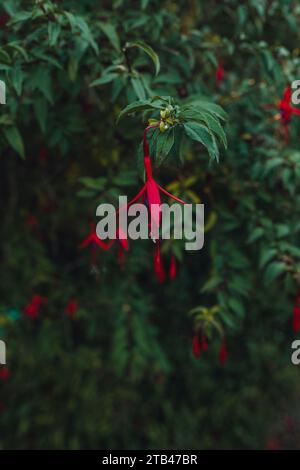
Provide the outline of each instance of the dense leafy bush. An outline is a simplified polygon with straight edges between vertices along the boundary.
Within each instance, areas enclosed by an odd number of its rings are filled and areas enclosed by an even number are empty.
[[[7,104],[1,107],[0,127],[2,212],[0,337],[7,343],[7,366],[0,369],[1,432],[0,448],[111,448],[167,448],[182,449],[299,447],[298,384],[296,367],[291,365],[292,312],[300,278],[299,217],[300,153],[298,139],[300,117],[286,111],[283,92],[299,75],[300,53],[299,44],[300,7],[293,0],[238,1],[92,0],[33,1],[9,0],[2,2],[1,22],[0,77],[7,84]],[[124,260],[119,258],[116,243],[109,251],[81,246],[100,202],[116,202],[119,194],[135,195],[143,177],[141,140],[149,119],[160,125],[149,132],[150,149],[157,179],[172,193],[188,202],[205,204],[205,246],[200,252],[184,252],[181,240],[162,243],[162,256],[166,269],[176,257],[177,277],[160,285],[152,270],[153,241],[132,242]],[[194,333],[206,336],[208,347],[197,360],[192,353]],[[229,356],[223,367],[218,360],[219,348],[225,337]]]

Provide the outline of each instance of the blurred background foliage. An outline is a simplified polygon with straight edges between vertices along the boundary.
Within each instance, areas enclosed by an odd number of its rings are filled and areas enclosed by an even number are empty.
[[[299,225],[300,197],[299,117],[292,117],[288,146],[284,140],[278,105],[285,87],[300,76],[300,54],[299,43],[300,5],[293,0],[227,1],[72,0],[52,1],[8,0],[0,5],[0,77],[7,84],[7,104],[0,107],[1,190],[1,274],[0,337],[7,343],[7,365],[0,368],[0,449],[129,449],[300,448],[299,373],[290,360],[292,338],[291,317],[300,273]],[[171,96],[180,106],[196,94],[226,110],[228,149],[220,148],[220,163],[211,159],[201,142],[185,141],[175,156],[172,144],[156,173],[160,181],[178,197],[205,204],[206,230],[204,248],[198,252],[183,252],[180,243],[165,243],[162,249],[165,266],[175,252],[178,268],[176,279],[159,285],[152,271],[152,241],[132,243],[123,266],[119,266],[116,246],[107,252],[79,248],[100,201],[116,203],[119,194],[135,195],[140,186],[139,145],[149,115],[126,116],[116,125],[119,111],[137,100],[147,100],[154,95]],[[202,312],[208,312],[226,334],[229,355],[224,368],[217,362],[220,339],[217,331],[202,322]],[[197,359],[192,356],[192,338],[198,326],[207,328],[208,349]]]

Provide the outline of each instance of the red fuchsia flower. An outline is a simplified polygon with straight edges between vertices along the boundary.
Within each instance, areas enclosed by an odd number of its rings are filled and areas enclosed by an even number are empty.
[[[268,439],[266,443],[266,449],[269,450],[279,450],[280,448],[280,444],[279,440],[275,437],[272,437]]]
[[[118,249],[118,263],[121,268],[124,268],[125,262],[125,254],[124,250],[121,245],[120,245]]]
[[[224,338],[221,344],[219,352],[219,361],[222,366],[224,366],[227,360],[228,355],[227,344],[225,338]]]
[[[48,159],[49,155],[48,151],[45,147],[41,147],[39,151],[39,159],[42,163],[46,163]]]
[[[283,419],[284,425],[287,431],[287,432],[292,433],[295,431],[295,424],[296,426],[295,419],[292,417],[294,416],[286,415],[285,415]]]
[[[284,94],[282,99],[280,100],[279,105],[279,110],[281,118],[281,121],[284,129],[285,137],[285,141],[286,145],[288,144],[289,140],[289,126],[293,114],[300,115],[300,110],[291,105],[292,91],[291,87],[287,86],[284,91]]]
[[[174,254],[172,254],[171,259],[169,273],[169,277],[171,281],[175,279],[177,272],[177,268],[176,259]]]
[[[112,240],[106,243],[97,236],[95,229],[95,225],[94,223],[90,223],[90,232],[86,238],[84,239],[80,245],[80,248],[84,248],[88,246],[96,247],[97,246],[106,251],[110,248],[114,241]]]
[[[224,78],[225,72],[223,65],[224,67],[224,60],[222,59],[221,58],[218,62],[218,64],[216,72],[216,83],[217,87],[221,87],[220,86]]]
[[[7,22],[10,20],[10,16],[5,12],[0,14],[0,27],[2,27],[6,26]]]
[[[129,250],[129,244],[127,238],[125,238],[125,235],[121,229],[120,228],[117,230],[118,250],[118,263],[121,268],[124,268],[125,264],[125,252]]]
[[[292,97],[292,89],[289,84],[284,90],[282,99],[277,102],[277,108],[279,112],[278,120],[279,118],[284,132],[285,144],[288,145],[289,141],[289,126],[291,122],[293,114],[300,116],[300,109],[295,108],[291,103]],[[265,105],[265,108],[273,108],[275,105]],[[277,119],[277,117],[274,118]]]
[[[143,141],[144,159],[144,163],[146,182],[136,196],[125,206],[118,211],[119,212],[126,209],[143,196],[150,212],[150,221],[151,230],[150,235],[154,241],[159,240],[159,230],[161,222],[161,201],[160,194],[161,192],[176,201],[182,204],[185,204],[185,202],[174,196],[167,191],[157,183],[153,177],[151,160],[149,152],[149,144],[147,138],[147,133],[150,129],[158,127],[160,125],[156,124],[147,127],[144,131]],[[160,246],[158,243],[154,251],[154,272],[157,278],[161,283],[165,281],[165,273],[161,258]],[[117,234],[120,243],[123,243],[123,249],[127,249],[124,244],[127,240],[125,235],[119,226]],[[172,271],[169,276],[175,277],[176,271],[176,266],[173,259],[172,264]]]
[[[92,112],[93,106],[89,103],[85,101],[82,106],[83,110],[85,114],[90,114]]]
[[[91,248],[90,261],[92,266],[95,266],[96,262],[97,254],[97,247],[99,247],[103,250],[107,251],[112,245],[114,242],[114,240],[111,240],[106,243],[97,236],[94,223],[90,223],[90,232],[87,237],[83,240],[79,247],[84,248],[90,246]]]
[[[78,303],[76,299],[71,299],[68,303],[65,309],[66,314],[71,317],[73,317],[77,311],[78,307]]]
[[[28,316],[32,318],[36,318],[37,317],[39,313],[40,305],[43,303],[47,303],[47,301],[48,301],[46,297],[43,297],[37,294],[34,294],[31,299],[30,303],[28,303],[24,309],[24,313]]]
[[[38,221],[36,217],[31,214],[28,214],[26,218],[26,225],[30,230],[35,228],[38,224]]]
[[[10,372],[8,368],[6,367],[1,367],[0,370],[0,380],[4,382],[8,380],[10,376]]]
[[[276,106],[272,105],[273,104],[268,104],[264,106],[267,109],[277,107],[279,114],[278,119],[280,119],[282,127],[284,132],[285,140],[285,144],[288,145],[289,141],[289,127],[293,114],[300,115],[300,110],[295,107],[291,105],[292,94],[292,90],[290,86],[287,86],[284,91],[282,99],[278,101]],[[274,117],[277,119],[277,116]]]
[[[206,351],[208,348],[207,340],[205,335],[203,333],[201,336],[201,349],[204,351]]]
[[[118,246],[118,263],[121,269],[122,268],[123,269],[125,265],[125,252],[129,250],[129,244],[127,238],[121,237],[121,233],[123,234],[119,228],[117,232]]]
[[[114,244],[115,240],[110,240],[107,242],[105,242],[99,238],[96,232],[94,223],[90,223],[90,232],[88,236],[84,239],[80,245],[80,248],[84,248],[91,245],[91,264],[94,265],[96,264],[97,246],[106,251],[110,249],[110,247]],[[129,247],[129,244],[127,239],[123,237],[121,239],[121,234],[124,235],[120,228],[117,231],[116,237],[119,243],[118,260],[119,264],[122,266],[124,265],[125,257],[125,251],[128,251]]]
[[[298,306],[294,306],[293,313],[293,329],[295,333],[298,333],[300,329],[300,307]]]
[[[195,334],[193,338],[192,345],[193,356],[196,358],[199,358],[201,354],[201,348],[199,340],[198,334]]]
[[[174,196],[158,184],[153,177],[151,159],[149,153],[149,144],[147,138],[147,132],[151,129],[158,127],[159,123],[154,125],[149,125],[144,131],[143,145],[144,153],[144,164],[146,181],[144,185],[138,193],[127,205],[120,209],[121,210],[127,209],[132,204],[138,200],[144,195],[148,207],[150,211],[151,228],[151,232],[150,234],[153,240],[159,240],[159,231],[161,219],[161,208],[160,210],[161,202],[160,193],[163,193],[174,200],[182,204],[185,204],[185,202]]]
[[[298,294],[295,299],[294,303],[293,314],[293,329],[295,333],[298,333],[300,329],[300,295]]]
[[[154,272],[156,277],[160,283],[164,283],[166,278],[165,272],[161,257],[160,245],[159,240],[156,244],[154,251]]]

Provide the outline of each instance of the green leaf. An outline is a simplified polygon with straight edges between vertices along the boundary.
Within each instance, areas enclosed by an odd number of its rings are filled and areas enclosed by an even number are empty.
[[[186,135],[193,140],[200,142],[201,144],[205,146],[211,158],[218,160],[218,150],[215,142],[212,136],[204,126],[195,122],[184,123],[184,127]]]
[[[10,64],[11,60],[10,56],[9,55],[4,49],[0,49],[0,62],[4,64]]]
[[[46,130],[46,123],[48,107],[47,101],[43,97],[39,97],[35,99],[33,104],[36,117],[43,132],[47,131]]]
[[[94,80],[90,85],[90,87],[98,86],[99,85],[103,85],[109,83],[119,77],[119,74],[115,73],[109,73],[111,74],[104,75],[98,79]]]
[[[20,46],[20,44],[16,42],[11,42],[7,44],[7,47],[16,51],[23,57],[25,61],[27,61],[29,60],[28,55],[24,47]]]
[[[268,159],[264,167],[263,174],[263,176],[265,176],[269,173],[275,168],[283,164],[283,162],[282,158],[278,157],[273,158],[269,159]]]
[[[201,293],[211,292],[215,290],[222,282],[222,278],[216,276],[211,278],[207,281],[204,284],[201,289]]]
[[[268,285],[269,284],[273,281],[281,274],[286,271],[286,264],[282,262],[279,262],[275,261],[268,265],[268,266],[265,272],[265,281]]]
[[[221,106],[215,104],[205,100],[201,100],[196,99],[181,108],[184,114],[185,110],[190,108],[197,109],[198,107],[198,111],[207,112],[212,114],[222,120],[227,120],[228,116]]]
[[[114,185],[118,186],[125,187],[136,184],[136,176],[137,176],[135,171],[125,171],[115,177],[114,177],[112,181]]]
[[[158,74],[160,70],[160,63],[159,58],[157,54],[152,48],[152,47],[142,41],[136,41],[134,42],[128,42],[125,47],[127,48],[132,47],[136,47],[140,49],[146,53],[152,60],[154,64],[155,68],[155,75],[159,75]]]
[[[106,179],[104,178],[100,178],[83,177],[79,178],[79,180],[82,184],[86,186],[87,188],[92,189],[99,191],[103,190],[104,186],[105,188]]]
[[[77,192],[77,196],[83,198],[92,198],[97,196],[98,195],[98,191],[91,189],[82,189]]]
[[[245,313],[245,310],[243,304],[237,299],[233,297],[231,298],[229,298],[228,303],[229,308],[236,314],[241,317],[243,317]]]
[[[259,267],[262,268],[272,259],[277,255],[277,250],[275,249],[269,249],[265,251],[264,251],[261,256],[260,258]]]
[[[260,238],[264,235],[264,229],[261,227],[256,227],[251,233],[247,240],[247,243],[251,244]]]
[[[143,85],[142,80],[138,77],[132,77],[131,79],[131,83],[134,90],[138,99],[143,100],[147,99],[146,98],[146,94],[145,89]]]
[[[217,118],[212,115],[208,113],[203,113],[203,119],[207,126],[218,138],[225,148],[227,148],[227,140],[226,135],[220,123]]]
[[[160,132],[157,137],[156,144],[156,157],[159,162],[162,162],[168,155],[171,150],[174,143],[174,129],[172,128],[163,133]]]
[[[32,10],[30,11],[21,11],[17,13],[14,14],[13,18],[10,19],[10,23],[12,24],[20,22],[24,22],[31,18],[32,16]]]
[[[158,110],[162,109],[162,107],[148,100],[139,100],[141,101],[136,101],[130,104],[123,109],[120,113],[118,117],[118,121],[125,116],[128,115],[138,112],[139,112],[152,109],[154,110]]]
[[[99,25],[103,32],[107,37],[113,46],[117,51],[120,51],[120,41],[115,27],[110,23],[108,23],[100,22]]]
[[[12,69],[12,82],[14,87],[16,91],[18,96],[20,96],[22,92],[22,84],[24,79],[24,75],[21,68],[20,64],[16,64]]]
[[[90,45],[91,45],[97,55],[99,53],[99,49],[94,39],[89,26],[85,20],[81,17],[76,17],[76,23],[79,28],[81,31],[83,36]]]
[[[5,136],[8,142],[15,151],[24,159],[25,157],[25,153],[23,141],[22,137],[19,131],[15,126],[10,126],[12,127],[4,127],[3,130]]]
[[[283,224],[278,224],[276,228],[276,234],[278,238],[280,238],[288,236],[290,233],[290,228],[287,226]]]
[[[57,41],[61,31],[61,27],[59,23],[53,22],[49,22],[48,25],[48,33],[49,43],[51,47],[55,46],[57,43]]]

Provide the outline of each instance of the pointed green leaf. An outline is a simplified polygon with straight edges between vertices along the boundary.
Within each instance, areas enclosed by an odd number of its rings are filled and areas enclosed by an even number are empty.
[[[126,44],[126,48],[132,47],[136,47],[140,49],[146,53],[152,60],[154,64],[155,68],[155,75],[159,75],[158,74],[160,70],[160,63],[159,58],[157,54],[152,48],[152,47],[142,41],[136,41],[134,42],[130,42]]]
[[[5,136],[8,142],[15,151],[24,159],[25,157],[25,153],[23,141],[22,137],[18,129],[14,126],[9,126],[11,127],[4,127],[3,130]]]

